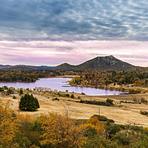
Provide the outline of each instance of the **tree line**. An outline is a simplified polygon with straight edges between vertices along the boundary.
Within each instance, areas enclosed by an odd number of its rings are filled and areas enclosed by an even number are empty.
[[[101,86],[106,86],[111,84],[118,85],[126,85],[131,84],[135,86],[143,86],[147,87],[148,85],[148,71],[144,71],[139,70],[135,71],[103,71],[101,72],[97,71],[93,71],[81,72],[79,77],[74,78],[70,83],[72,85],[90,86],[96,87]]]
[[[51,76],[55,76],[60,75],[60,73],[56,71],[46,70],[40,70],[42,71],[36,70],[0,70],[0,82],[35,82],[37,79]]]

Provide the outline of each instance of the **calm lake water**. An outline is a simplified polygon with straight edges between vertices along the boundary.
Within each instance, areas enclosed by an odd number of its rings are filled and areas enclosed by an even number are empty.
[[[37,82],[29,83],[24,83],[20,82],[12,83],[0,83],[0,87],[3,86],[13,87],[18,88],[27,88],[31,89],[39,87],[46,88],[50,88],[52,90],[64,91],[68,90],[69,92],[82,93],[86,93],[84,94],[92,96],[107,95],[118,95],[123,93],[118,91],[113,91],[101,89],[92,88],[84,87],[77,87],[69,86],[68,81],[71,79],[69,78],[42,78],[36,81]]]

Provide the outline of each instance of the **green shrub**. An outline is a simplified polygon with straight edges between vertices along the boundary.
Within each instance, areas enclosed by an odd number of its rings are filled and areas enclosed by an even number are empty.
[[[120,132],[121,128],[122,129],[120,125],[112,124],[108,125],[107,128],[106,133],[107,137],[111,139],[112,137],[116,135],[116,133]]]
[[[70,97],[70,95],[69,94],[65,94],[66,97]]]
[[[95,128],[91,127],[87,128],[84,132],[85,137],[86,137],[90,138],[95,136],[96,134],[97,136],[97,132]]]
[[[4,88],[2,87],[0,87],[0,92],[3,92],[4,90]]]
[[[136,94],[141,93],[141,89],[129,89],[129,94]]]
[[[135,143],[134,141],[131,145],[132,148],[148,148],[148,135],[142,135],[140,139],[138,139]]]
[[[26,94],[23,96],[22,95],[19,105],[19,109],[23,111],[36,111],[40,106],[39,107],[39,103],[37,99],[38,98],[36,98],[31,94],[32,95]]]
[[[60,97],[69,97],[71,96],[67,93],[58,92],[57,96],[58,95]]]
[[[52,101],[58,101],[60,100],[56,97],[57,98],[53,98]]]
[[[81,99],[80,95],[79,97],[78,95],[78,99]]]
[[[141,103],[146,104],[148,104],[148,101],[146,99],[142,98],[141,99]]]
[[[13,99],[16,99],[16,96],[13,96]]]
[[[7,95],[14,94],[14,90],[12,88],[8,88],[6,93]]]
[[[131,129],[124,129],[126,130],[122,130],[116,134],[113,138],[119,145],[129,147],[133,147],[131,145],[134,143],[138,142],[139,144],[139,140],[140,141],[144,138],[140,137],[143,136],[140,134],[143,134],[139,132]]]
[[[82,92],[81,94],[83,95],[87,95],[86,94]]]
[[[109,99],[107,99],[106,102],[108,105],[108,106],[112,106],[113,104],[113,100]]]
[[[94,115],[90,118],[94,118],[100,121],[105,122],[114,123],[114,120],[110,119],[107,118],[107,117],[100,115]]]
[[[8,90],[8,87],[7,86],[3,86],[4,90]]]
[[[147,116],[148,116],[148,111],[140,111],[140,114]]]
[[[19,91],[19,95],[23,95],[23,90],[21,88]]]
[[[119,148],[119,145],[115,142],[105,138],[103,136],[95,135],[97,136],[87,138],[86,142],[83,146],[83,148]]]
[[[109,106],[113,106],[114,104],[113,105],[113,100],[109,99],[105,100],[107,101],[103,101],[89,100],[80,100],[80,103],[89,104],[96,105]]]
[[[71,98],[75,98],[74,94],[71,94]]]
[[[130,143],[130,139],[127,134],[128,133],[124,133],[120,132],[114,137],[116,139],[118,144],[121,145],[129,145]]]

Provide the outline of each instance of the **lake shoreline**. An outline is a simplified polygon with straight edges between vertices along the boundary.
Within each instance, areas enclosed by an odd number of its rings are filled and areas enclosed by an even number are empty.
[[[39,81],[41,80],[39,79],[49,79],[47,78],[52,79],[53,77],[53,79],[57,78],[57,79],[59,78],[60,79],[64,78],[62,79],[70,79],[67,81],[67,85],[66,85],[62,87],[69,88],[74,87],[80,89],[86,88],[91,89],[97,89],[105,91],[116,91],[121,94],[115,94],[118,95],[135,94],[143,93],[147,93],[148,91],[146,88],[134,87],[121,86],[112,86],[114,85],[106,86],[99,86],[97,87],[89,85],[76,85],[69,82],[74,78],[79,76],[75,75],[61,75],[63,76],[59,76],[51,77],[53,76],[46,78],[40,78],[35,81],[31,82],[25,82],[19,81],[13,82],[15,81],[7,82],[0,82],[0,84],[4,83],[7,84],[2,86],[6,86],[10,84],[10,83],[14,83],[18,84],[18,85],[22,83],[23,84],[27,85],[27,84],[29,85],[34,84]],[[90,94],[85,94],[89,96],[94,96],[93,94],[89,95]],[[42,86],[44,88],[46,88],[47,87]],[[78,93],[82,93],[84,92],[80,92]],[[100,94],[96,95],[99,96],[99,95]],[[47,89],[48,88],[49,88],[48,86]]]
[[[19,82],[13,83],[15,82],[0,83],[0,86],[4,86],[18,88],[23,88],[27,89],[27,88],[31,89],[38,88],[45,88],[53,90],[61,91],[65,92],[65,91],[77,93],[81,94],[85,94],[89,96],[110,95],[117,95],[121,94],[121,92],[112,90],[112,91],[104,89],[95,88],[91,87],[83,87],[73,86],[69,85],[69,80],[70,82],[71,76],[70,78],[66,76],[63,77],[65,78],[61,77],[57,77],[45,78],[41,78],[39,79],[35,82],[29,83],[23,82]]]

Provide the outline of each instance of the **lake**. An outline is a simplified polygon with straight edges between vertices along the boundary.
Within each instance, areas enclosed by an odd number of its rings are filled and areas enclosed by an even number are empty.
[[[68,83],[69,80],[71,80],[71,78],[42,78],[36,81],[37,82],[27,83],[21,82],[5,83],[0,83],[0,87],[5,86],[9,87],[22,88],[27,88],[31,89],[36,88],[50,88],[52,90],[64,91],[68,90],[70,92],[81,93],[85,93],[86,95],[93,96],[110,95],[118,95],[123,93],[119,91],[114,91],[101,89],[93,88],[84,87],[80,87],[70,86]]]

